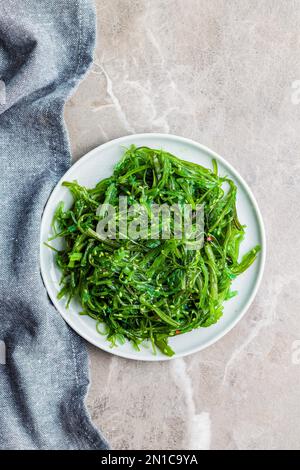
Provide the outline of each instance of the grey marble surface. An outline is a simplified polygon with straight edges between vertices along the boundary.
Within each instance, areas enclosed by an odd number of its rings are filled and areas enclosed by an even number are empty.
[[[92,384],[87,403],[94,420],[116,449],[251,449],[300,448],[300,331],[299,228],[300,106],[295,88],[300,77],[300,1],[293,0],[97,0],[98,36],[94,67],[66,106],[66,115],[74,156],[76,160],[92,148],[115,137],[137,132],[168,132],[192,138],[210,147],[225,157],[245,178],[253,190],[262,211],[267,231],[268,253],[264,279],[255,301],[244,318],[227,336],[205,351],[166,363],[139,363],[115,357],[90,346]]]

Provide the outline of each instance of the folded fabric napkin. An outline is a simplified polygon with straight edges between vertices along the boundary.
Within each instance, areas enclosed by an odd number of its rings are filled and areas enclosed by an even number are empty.
[[[65,323],[50,302],[40,276],[39,263],[39,235],[41,215],[51,190],[70,165],[70,150],[63,122],[63,107],[66,99],[91,64],[95,33],[94,7],[89,0],[0,0],[0,215],[0,342],[1,346],[0,375],[0,449],[105,449],[108,445],[91,423],[84,402],[88,384],[88,359],[85,344]],[[6,348],[6,361],[3,356]]]

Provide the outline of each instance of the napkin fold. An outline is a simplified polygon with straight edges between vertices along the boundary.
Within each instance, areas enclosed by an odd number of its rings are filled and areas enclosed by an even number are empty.
[[[95,13],[91,0],[0,0],[0,254],[0,449],[106,449],[108,444],[91,423],[84,402],[89,382],[88,373],[88,357],[84,341],[69,328],[50,302],[40,276],[39,261],[40,222],[44,206],[53,187],[70,166],[70,150],[63,119],[63,109],[65,101],[91,64],[95,37]]]

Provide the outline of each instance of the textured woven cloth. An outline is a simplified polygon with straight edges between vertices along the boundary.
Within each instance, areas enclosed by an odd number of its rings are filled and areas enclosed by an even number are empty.
[[[65,101],[91,63],[95,34],[95,15],[92,3],[88,0],[0,0],[0,148],[0,326],[1,354],[6,347],[6,362],[2,356],[0,363],[0,449],[104,449],[108,445],[91,423],[84,402],[89,381],[87,351],[83,340],[68,327],[49,301],[39,271],[39,231],[42,212],[51,190],[70,165],[70,150],[63,122],[63,108]]]

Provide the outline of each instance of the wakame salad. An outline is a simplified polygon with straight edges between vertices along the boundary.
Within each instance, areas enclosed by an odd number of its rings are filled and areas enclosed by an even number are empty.
[[[238,293],[231,290],[232,280],[245,271],[256,259],[261,246],[255,246],[239,260],[239,249],[245,233],[245,227],[239,221],[236,208],[237,187],[232,180],[225,176],[219,176],[216,160],[212,162],[212,169],[182,160],[163,150],[131,146],[115,167],[112,176],[101,181],[92,189],[81,186],[75,181],[62,183],[71,191],[74,201],[71,209],[64,209],[63,202],[58,205],[53,222],[53,234],[49,240],[63,238],[63,249],[59,250],[47,244],[54,249],[57,264],[61,271],[61,289],[57,297],[65,298],[68,306],[72,298],[78,298],[82,307],[82,314],[93,318],[99,334],[105,334],[113,347],[128,340],[138,349],[145,340],[151,341],[154,354],[158,348],[164,355],[173,356],[174,352],[168,342],[170,337],[186,333],[200,327],[208,327],[217,322],[222,315],[224,302]],[[124,227],[120,230],[122,210],[120,204],[120,197],[126,198],[129,208],[137,204],[151,220],[151,210],[153,206],[188,206],[191,210],[191,220],[195,219],[196,206],[203,207],[201,235],[203,241],[191,250],[185,235],[176,238],[172,216],[168,218],[170,225],[168,238],[160,236],[167,219],[158,218],[155,234],[147,223],[142,227],[143,237],[130,236]],[[97,228],[107,215],[108,207],[114,212],[118,229],[115,237],[103,236]],[[136,214],[130,212],[126,220],[127,226],[135,220]]]

